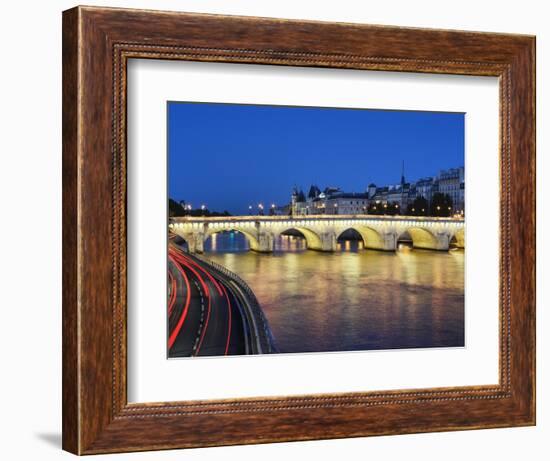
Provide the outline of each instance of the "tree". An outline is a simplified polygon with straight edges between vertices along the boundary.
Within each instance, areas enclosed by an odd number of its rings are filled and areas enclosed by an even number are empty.
[[[368,208],[368,214],[379,215],[385,214],[384,213],[384,211],[383,204],[381,203],[370,202]]]
[[[452,214],[453,204],[451,197],[447,194],[439,193],[439,192],[434,194],[432,198],[431,210],[431,216],[442,217],[447,217]]]
[[[384,207],[384,214],[389,215],[395,215],[400,214],[401,210],[399,204],[396,202],[388,202],[386,207]]]
[[[407,214],[411,216],[427,216],[430,210],[429,204],[427,200],[422,196],[418,196],[412,203],[408,205]]]
[[[169,215],[170,217],[174,217],[185,216],[186,212],[184,208],[181,204],[170,198],[169,201]]]
[[[226,210],[222,212],[212,211],[208,210],[208,208],[190,209],[186,209],[184,205],[181,204],[185,202],[178,202],[170,198],[169,201],[169,217],[180,217],[184,216],[197,217],[203,217],[207,216],[211,217],[230,216],[232,215]]]
[[[396,202],[392,202],[382,203],[370,202],[367,211],[368,214],[379,215],[393,215],[400,214],[401,210],[399,204]]]

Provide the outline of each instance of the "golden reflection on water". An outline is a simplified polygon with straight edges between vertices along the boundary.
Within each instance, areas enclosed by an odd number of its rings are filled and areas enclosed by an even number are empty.
[[[280,352],[341,351],[392,348],[464,346],[464,252],[457,250],[442,252],[412,249],[404,244],[396,252],[383,252],[363,249],[354,241],[339,242],[337,253],[324,253],[306,250],[304,238],[283,235],[275,244],[276,251],[272,254],[261,254],[248,251],[242,235],[219,234],[216,243],[206,244],[207,257],[237,273],[249,283],[265,311]]]
[[[217,234],[213,234],[210,239],[211,239],[211,251],[217,251],[217,242],[219,235]]]

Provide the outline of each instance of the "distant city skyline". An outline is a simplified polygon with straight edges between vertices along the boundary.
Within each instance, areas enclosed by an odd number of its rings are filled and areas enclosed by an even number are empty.
[[[267,208],[273,203],[279,206],[289,203],[292,189],[296,186],[306,191],[313,183],[321,189],[328,187],[338,187],[347,192],[365,192],[371,182],[379,186],[400,184],[402,164],[405,161],[405,180],[410,181],[439,175],[439,171],[464,165],[464,113],[459,113],[301,107],[169,102],[168,107],[168,125],[169,197],[177,201],[184,200],[195,208],[205,205],[209,210],[234,214],[247,214],[250,206],[256,208],[260,202]]]

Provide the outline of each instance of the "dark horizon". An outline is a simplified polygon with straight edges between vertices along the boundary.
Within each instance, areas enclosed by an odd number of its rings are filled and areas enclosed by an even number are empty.
[[[322,190],[326,187],[339,187],[345,192],[365,192],[370,182],[380,186],[400,184],[402,161],[405,161],[405,180],[411,183],[421,178],[437,176],[440,170],[464,166],[464,113],[304,107],[204,103],[168,102],[168,155],[169,197],[177,201],[184,200],[195,208],[205,205],[211,211],[247,214],[249,205],[256,209],[259,202],[267,207],[274,203],[278,206],[288,204],[293,187],[298,185],[307,195],[310,185],[315,184]]]

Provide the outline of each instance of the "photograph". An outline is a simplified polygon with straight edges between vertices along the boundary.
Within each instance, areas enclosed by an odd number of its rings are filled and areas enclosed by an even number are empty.
[[[318,353],[421,348],[459,348],[465,346],[465,167],[465,113],[355,108],[315,107],[175,101],[167,102],[168,143],[167,358],[262,354]]]

